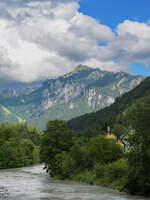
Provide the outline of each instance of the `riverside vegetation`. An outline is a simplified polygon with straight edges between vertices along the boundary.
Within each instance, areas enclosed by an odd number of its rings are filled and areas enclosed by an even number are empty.
[[[3,169],[15,167],[21,167],[30,165],[35,163],[39,163],[40,159],[39,155],[39,151],[40,147],[39,148],[40,142],[40,132],[38,128],[33,127],[29,125],[20,123],[14,124],[13,124],[4,123],[0,125],[0,169]]]
[[[45,163],[45,167],[50,176],[57,179],[79,181],[86,182],[92,184],[99,184],[104,186],[111,187],[133,194],[150,196],[150,173],[149,169],[150,163],[150,98],[149,88],[150,90],[150,78],[145,80],[142,84],[129,93],[121,97],[122,101],[117,99],[115,103],[106,109],[106,111],[110,111],[100,119],[95,120],[95,123],[91,123],[93,116],[92,114],[88,115],[88,119],[87,121],[84,115],[85,122],[89,121],[91,125],[84,129],[77,130],[71,129],[70,122],[59,120],[48,121],[45,129],[42,133],[37,129],[25,124],[1,124],[0,129],[0,168],[17,167],[29,165],[40,161]],[[118,131],[118,134],[128,128],[129,125],[132,126],[132,134],[128,135],[127,142],[128,146],[127,151],[113,140],[105,139],[106,127],[110,124],[114,131]],[[39,160],[39,143],[40,145],[40,160]],[[131,94],[133,98],[128,98]],[[113,115],[110,114],[112,108]],[[78,120],[74,119],[76,124]],[[142,89],[142,92],[138,92]],[[128,99],[130,101],[124,101]]]

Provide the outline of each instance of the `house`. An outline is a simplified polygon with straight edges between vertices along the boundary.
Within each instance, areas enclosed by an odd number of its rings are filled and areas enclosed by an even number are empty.
[[[116,140],[117,138],[117,137],[114,133],[108,132],[105,136],[105,138],[109,139],[113,139]]]
[[[125,143],[121,140],[117,138],[116,143],[117,144],[118,144],[123,147],[125,147]]]
[[[119,136],[115,135],[115,133],[112,133],[110,128],[108,125],[107,130],[107,132],[105,136],[105,138],[114,140],[115,142],[116,140],[116,144],[118,144],[123,147],[127,146],[126,145],[124,141],[123,140],[126,135],[129,131],[129,127],[128,129],[125,133]]]

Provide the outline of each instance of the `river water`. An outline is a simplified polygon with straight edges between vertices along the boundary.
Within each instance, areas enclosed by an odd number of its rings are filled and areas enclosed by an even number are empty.
[[[0,200],[146,200],[146,198],[141,197],[129,196],[115,192],[115,191],[98,186],[93,186],[84,184],[68,182],[60,181],[56,181],[50,178],[43,170],[43,166],[39,166],[25,167],[24,168],[4,170],[0,170]]]

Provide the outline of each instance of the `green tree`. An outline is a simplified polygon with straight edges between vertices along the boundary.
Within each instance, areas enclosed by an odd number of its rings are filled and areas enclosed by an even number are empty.
[[[24,161],[23,158],[23,153],[20,142],[20,138],[15,125],[6,123],[7,124],[1,124],[0,127],[0,168],[4,168],[19,167],[23,166]]]
[[[57,155],[63,152],[68,152],[72,145],[72,140],[73,132],[67,129],[67,126],[65,121],[61,120],[52,120],[54,121],[49,121],[46,126],[46,131],[45,129],[44,133],[41,138],[41,148],[40,152],[41,156],[41,160],[45,163],[45,165],[51,176],[54,176],[60,174],[60,168],[57,163],[57,158],[56,160]]]
[[[123,125],[119,124],[115,124],[112,131],[115,135],[119,136],[124,134],[126,130],[126,129]]]
[[[14,124],[2,123],[4,124],[0,124],[0,168],[5,168],[20,167],[30,165],[34,163],[39,162],[39,150],[38,146],[35,146],[35,144],[39,143],[39,136],[36,135],[38,134],[36,131],[30,130],[28,125],[20,124]]]
[[[135,133],[130,136],[128,140],[129,143],[131,148],[128,158],[129,167],[129,171],[128,180],[126,186],[125,186],[130,193],[135,194],[145,195],[149,196],[150,194],[150,172],[149,168],[150,164],[150,104],[144,103],[137,103],[132,109],[131,113],[130,114],[132,121],[132,126],[135,130]]]
[[[122,157],[123,157],[123,149],[113,141],[108,140],[104,138],[105,137],[101,134],[97,136],[90,139],[90,140],[85,143],[81,140],[77,139],[76,143],[73,145],[68,153],[64,152],[60,154],[57,154],[57,164],[61,170],[59,171],[59,175],[58,177],[62,179],[75,177],[76,175],[80,174],[84,174],[84,170],[85,171],[93,170],[95,165],[102,165],[110,163],[117,160]]]
[[[87,144],[85,145],[84,150],[84,159],[88,164],[89,162],[89,168],[94,166],[96,164],[104,164],[115,161],[121,158],[122,158],[123,154],[123,149],[119,146],[121,145],[115,144],[115,141],[106,139],[105,138],[103,135],[99,134],[98,136],[91,138]]]

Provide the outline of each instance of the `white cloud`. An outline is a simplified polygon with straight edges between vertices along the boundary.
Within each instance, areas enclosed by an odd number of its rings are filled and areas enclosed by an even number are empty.
[[[78,1],[70,0],[28,0],[24,1],[16,0],[5,0],[4,2],[0,2],[0,11],[0,77],[6,78],[22,82],[29,82],[41,80],[51,77],[61,75],[67,73],[72,70],[77,64],[82,63],[94,67],[99,67],[104,70],[117,71],[121,70],[125,71],[129,70],[129,64],[133,62],[142,62],[149,66],[150,66],[150,60],[149,56],[150,50],[150,28],[149,23],[134,22],[127,20],[120,24],[118,26],[115,33],[107,26],[101,24],[93,18],[83,14],[78,11],[79,6]],[[106,46],[100,46],[102,42],[106,42]]]
[[[95,19],[83,14],[78,12],[72,19],[71,22],[70,31],[71,31],[76,35],[79,37],[82,37],[99,41],[100,42],[108,42],[108,41],[113,39],[114,38],[114,34],[113,34],[111,29],[110,28],[106,26],[101,24],[97,21]]]
[[[106,26],[100,24],[94,19],[78,12],[79,4],[75,1],[65,1],[61,0],[53,1],[25,1],[28,3],[20,3],[19,0],[15,0],[13,5],[11,0],[8,0],[0,6],[7,6],[7,11],[10,17],[6,19],[0,18],[1,32],[0,31],[1,45],[7,49],[9,60],[10,60],[9,75],[4,75],[13,78],[11,79],[27,82],[34,81],[47,78],[52,76],[61,75],[70,71],[80,62],[86,62],[91,59],[99,56],[99,47],[97,43],[111,40],[113,36],[111,29]]]
[[[150,27],[148,23],[133,22],[133,21],[126,20],[121,24],[118,25],[116,32],[116,37],[110,42],[109,42],[107,46],[103,47],[101,47],[101,56],[100,56],[102,60],[107,61],[119,60],[122,64],[127,66],[133,62],[140,62],[145,64],[150,67],[150,61],[149,57],[150,53]]]

